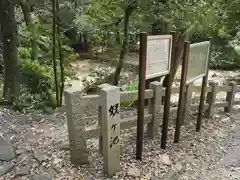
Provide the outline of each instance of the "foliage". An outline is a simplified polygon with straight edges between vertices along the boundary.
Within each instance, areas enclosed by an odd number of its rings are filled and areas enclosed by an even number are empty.
[[[70,63],[79,58],[80,54],[75,53],[72,45],[81,46],[82,41],[86,41],[91,50],[99,49],[99,45],[102,51],[107,50],[113,50],[116,54],[113,61],[120,56],[120,51],[121,45],[131,51],[136,51],[138,48],[137,44],[139,39],[138,34],[143,31],[150,33],[168,33],[172,30],[183,32],[187,29],[191,29],[191,33],[189,33],[189,39],[193,43],[212,39],[213,45],[213,51],[211,61],[211,65],[218,68],[223,67],[240,67],[240,15],[239,11],[240,7],[240,0],[205,0],[193,1],[171,0],[149,0],[145,1],[127,0],[96,0],[92,2],[77,4],[72,1],[68,0],[66,1],[60,1],[59,10],[57,14],[57,23],[59,30],[57,37],[61,45],[61,54],[64,58],[64,63],[65,75],[70,76],[73,74],[69,69]],[[21,81],[21,95],[16,101],[16,106],[24,107],[24,105],[38,107],[49,105],[54,107],[56,103],[54,99],[55,91],[53,78],[54,74],[52,68],[52,51],[53,47],[52,38],[52,6],[50,1],[44,1],[28,0],[30,9],[30,13],[33,23],[37,25],[37,31],[30,30],[25,21],[24,13],[20,10],[20,6],[16,6],[16,17],[18,24],[19,43],[18,52],[20,61]],[[88,90],[95,89],[98,84],[109,81],[110,76],[108,70],[101,71],[97,70],[99,72],[93,71],[92,76],[98,77],[96,81],[86,80],[85,84]],[[128,34],[126,31],[124,21],[127,9],[129,9],[131,4],[135,4],[134,8],[129,19]],[[137,90],[137,83],[133,82],[125,90]],[[59,66],[60,62],[60,53],[56,50],[56,65]],[[37,48],[33,51],[33,34],[37,43]],[[36,62],[31,55],[36,51],[38,57]],[[71,31],[70,36],[65,35],[67,31]],[[59,72],[56,76],[60,77]],[[123,46],[124,39],[126,41]]]
[[[130,83],[127,87],[122,89],[124,91],[134,91],[138,90],[138,82],[136,81],[134,81]],[[133,97],[133,98],[127,101],[122,101],[121,103],[121,107],[127,107],[131,105],[132,104],[134,103],[132,102],[136,102],[133,100],[137,98],[135,97]]]
[[[53,74],[51,67],[47,65],[40,64],[39,61],[34,61],[27,59],[21,59],[20,64],[21,83],[22,85],[21,95],[17,98],[14,105],[19,107],[17,108],[30,107],[28,106],[33,107],[35,108],[40,106],[38,105],[45,105],[53,107],[57,106],[55,101],[52,97],[54,93],[54,89]]]
[[[22,59],[20,63],[20,70],[21,74],[22,84],[26,85],[30,90],[31,88],[31,93],[37,93],[46,92],[48,89],[53,88],[52,76],[53,74],[51,69],[48,65],[40,64],[39,61],[33,60],[35,61],[32,61],[28,59]]]

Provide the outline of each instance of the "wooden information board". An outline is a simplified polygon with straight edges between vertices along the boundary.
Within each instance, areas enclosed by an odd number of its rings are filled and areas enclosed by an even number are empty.
[[[207,67],[209,61],[210,45],[210,41],[206,41],[204,42],[192,44],[190,46],[190,50],[188,63],[187,74],[187,83],[185,84],[189,84],[205,76],[206,75]]]
[[[147,44],[146,71],[146,79],[150,79],[156,77],[165,75],[169,73],[171,65],[170,63],[171,61],[172,38],[172,36],[170,35],[155,35],[153,36],[148,36],[147,39]]]

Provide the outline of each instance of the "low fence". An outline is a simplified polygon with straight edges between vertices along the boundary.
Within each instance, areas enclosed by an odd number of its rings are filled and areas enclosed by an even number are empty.
[[[99,94],[93,95],[80,96],[81,92],[71,89],[65,91],[65,101],[66,105],[69,140],[70,145],[71,161],[75,164],[83,164],[88,163],[88,151],[86,141],[91,138],[99,138],[99,152],[103,154],[105,171],[109,174],[116,172],[120,167],[120,145],[119,143],[120,129],[127,129],[137,125],[137,116],[128,118],[121,119],[120,114],[120,102],[129,101],[133,101],[138,99],[138,91],[128,91],[120,92],[119,88],[107,84],[99,85]],[[148,108],[148,113],[146,113],[144,123],[148,125],[147,132],[152,139],[157,135],[157,131],[162,119],[163,109],[162,98],[165,94],[165,90],[160,82],[152,82],[149,89],[145,89],[145,99],[149,99]],[[205,114],[207,118],[213,117],[214,108],[220,107],[224,107],[225,112],[231,112],[234,104],[234,99],[236,91],[236,83],[231,83],[227,86],[219,86],[215,83],[210,83],[207,89],[207,98],[205,107],[206,109]],[[84,121],[86,112],[84,110],[87,105],[90,108],[98,108],[98,123],[94,125],[86,126]],[[195,105],[191,105],[192,93],[201,91],[201,86],[188,85],[185,115],[184,117],[188,117],[190,107],[198,107]],[[216,103],[216,97],[217,93],[222,91],[226,92],[226,102]],[[179,87],[172,87],[172,94],[179,93]],[[171,111],[177,111],[177,108],[171,108]]]

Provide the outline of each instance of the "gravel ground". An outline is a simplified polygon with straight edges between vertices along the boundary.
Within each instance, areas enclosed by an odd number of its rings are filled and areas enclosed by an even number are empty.
[[[198,179],[205,180],[240,179],[240,164],[238,161],[240,142],[240,115],[239,110],[240,106],[235,106],[232,114],[223,113],[223,109],[217,109],[214,118],[204,120],[201,133],[195,133],[195,127],[196,117],[191,115],[186,125],[182,127],[180,143],[176,144],[173,143],[174,127],[174,121],[177,115],[172,112],[170,122],[168,143],[166,151],[160,148],[160,134],[156,139],[152,140],[145,136],[144,145],[143,161],[139,162],[134,159],[135,155],[136,127],[122,132],[121,137],[121,171],[115,176],[111,178],[117,180],[126,179],[148,179],[156,177],[160,178],[172,172],[177,174],[179,180],[191,180]],[[7,160],[2,160],[0,151],[0,180],[46,180],[50,179],[57,180],[92,180],[110,179],[105,177],[102,171],[103,167],[103,159],[98,153],[98,139],[89,139],[88,144],[90,155],[90,165],[76,167],[71,164],[68,149],[64,144],[68,144],[68,138],[66,121],[66,117],[64,113],[56,113],[52,115],[42,115],[38,113],[28,115],[15,112],[5,108],[0,108],[0,149],[1,147],[1,137],[10,140],[10,144],[8,144],[9,152],[13,151],[15,155],[8,155],[13,157]],[[211,73],[211,80],[219,81],[219,84],[226,84],[222,80],[230,79],[235,77],[237,73],[229,73],[228,78],[221,73],[215,71]],[[131,116],[136,114],[136,110],[129,109],[122,111],[122,116]],[[89,119],[90,124],[96,122],[94,119]],[[220,102],[223,99],[221,95],[217,97]],[[173,101],[177,100],[177,96],[173,96]],[[240,93],[236,96],[239,100]]]
[[[160,134],[156,139],[152,140],[145,136],[144,145],[143,161],[139,162],[134,159],[135,155],[135,144],[136,128],[123,132],[121,138],[121,171],[110,179],[149,179],[154,176],[161,177],[168,172],[172,170],[179,169],[179,179],[183,180],[204,179],[231,179],[234,175],[240,178],[238,167],[230,164],[222,163],[222,159],[227,156],[229,147],[238,147],[233,143],[234,139],[238,139],[237,132],[240,128],[240,114],[237,114],[239,107],[235,106],[234,114],[229,114],[223,113],[222,109],[216,110],[215,117],[209,120],[205,120],[201,133],[195,133],[195,126],[196,118],[191,116],[187,124],[182,127],[181,140],[179,144],[173,144],[174,125],[172,120],[170,124],[168,144],[166,151],[160,148]],[[103,176],[102,169],[103,165],[102,158],[98,153],[98,143],[97,139],[93,139],[88,142],[88,146],[90,151],[90,165],[78,167],[72,166],[69,160],[69,152],[63,149],[62,144],[67,144],[68,142],[66,119],[65,115],[59,113],[49,116],[28,116],[5,109],[0,109],[1,114],[0,127],[0,131],[5,138],[9,138],[16,154],[15,158],[8,162],[14,163],[14,167],[9,170],[8,173],[0,177],[0,180],[19,179],[33,179],[36,174],[43,178],[44,175],[51,176],[52,179],[61,180],[69,179],[74,180],[84,179],[88,180],[95,179],[109,179]],[[28,171],[22,176],[20,172],[22,167],[27,167]],[[171,120],[175,119],[176,115],[172,114]],[[227,158],[226,161],[231,162],[231,158]],[[1,161],[0,165],[4,165],[5,161]]]

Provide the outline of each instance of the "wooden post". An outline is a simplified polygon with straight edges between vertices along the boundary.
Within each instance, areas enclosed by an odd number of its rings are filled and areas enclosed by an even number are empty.
[[[174,67],[172,67],[173,62],[175,61],[175,57],[177,41],[177,33],[175,32],[171,32],[172,37],[172,46],[171,67],[169,74],[164,78],[167,79],[167,83],[166,90],[164,98],[164,107],[163,118],[162,129],[161,146],[162,149],[166,149],[167,140],[168,132],[169,115],[171,102],[171,93],[174,75],[173,72]]]
[[[155,81],[155,82],[150,83],[150,89],[152,89],[154,93],[154,97],[151,99],[150,100],[149,105],[148,103],[148,108],[149,114],[152,114],[152,122],[148,124],[148,135],[152,138],[154,138],[157,134],[158,129],[160,124],[161,115],[162,97],[162,83],[160,82]]]
[[[227,108],[226,106],[224,109],[225,112],[231,113],[233,108],[235,95],[236,93],[236,84],[235,82],[231,82],[230,84],[229,82],[229,87],[230,85],[232,89],[230,93],[229,91],[227,94],[226,100],[229,104]]]
[[[208,110],[206,112],[206,118],[212,118],[214,113],[214,109],[216,100],[217,90],[217,84],[213,82],[210,82],[209,85],[211,88],[211,92],[208,92],[207,97],[207,102],[209,106],[208,105]]]
[[[177,143],[179,142],[180,137],[180,133],[181,125],[183,121],[184,117],[184,110],[186,106],[185,99],[186,101],[185,94],[187,77],[188,63],[190,48],[190,42],[188,41],[187,40],[184,44],[184,50],[182,68],[181,80],[180,89],[178,105],[177,117],[176,121],[176,125],[174,138],[174,142]]]
[[[205,102],[206,90],[208,82],[209,67],[210,63],[211,49],[211,44],[213,43],[210,43],[208,58],[208,62],[206,63],[208,63],[206,69],[206,73],[204,77],[203,76],[202,86],[200,98],[200,102],[198,114],[196,126],[196,131],[199,132],[200,132],[202,123],[202,119],[204,106]]]
[[[101,104],[98,108],[98,125],[100,128],[99,144],[99,152],[100,154],[104,153],[102,151],[102,123],[101,125],[102,121],[102,116],[101,111],[102,107]],[[97,89],[98,93],[100,93],[101,89],[111,86],[108,84],[102,84],[100,85],[99,85]]]
[[[138,94],[138,98],[137,125],[137,130],[136,149],[136,158],[137,160],[141,160],[142,158],[143,144],[144,126],[144,117],[145,99],[145,89],[146,71],[146,65],[147,47],[147,33],[141,33],[140,36],[140,45],[139,64],[139,77]]]
[[[102,113],[102,138],[103,136],[102,142],[103,152],[104,168],[104,172],[110,177],[120,170],[120,138],[120,92],[119,88],[114,86],[110,86],[110,87],[103,88],[100,92],[101,98],[102,109],[101,115]]]
[[[188,84],[186,88],[186,91],[184,97],[185,95],[186,101],[183,102],[186,102],[186,105],[184,109],[184,113],[182,125],[185,124],[186,120],[188,121],[189,117],[190,112],[191,114],[190,110],[192,101],[193,88],[193,84]]]
[[[88,152],[86,144],[86,140],[84,137],[85,130],[84,117],[85,112],[84,111],[84,106],[85,108],[88,102],[85,100],[79,98],[79,96],[80,92],[75,91],[71,88],[64,92],[65,98],[66,109],[67,117],[68,133],[69,137],[70,151],[71,159],[72,163],[78,165],[87,164],[89,163],[88,158]]]

